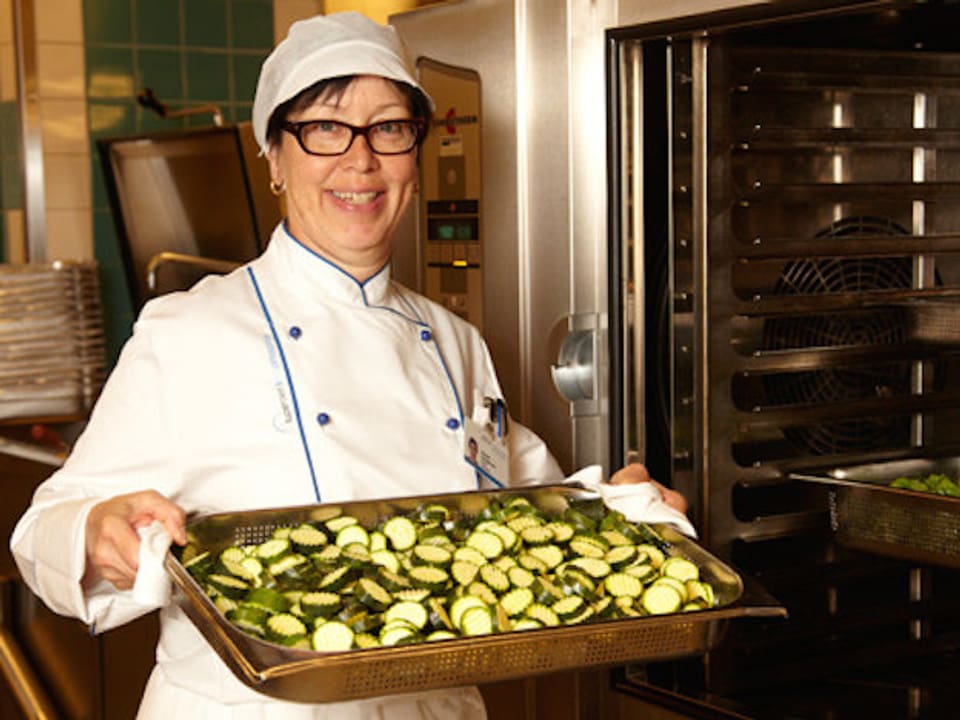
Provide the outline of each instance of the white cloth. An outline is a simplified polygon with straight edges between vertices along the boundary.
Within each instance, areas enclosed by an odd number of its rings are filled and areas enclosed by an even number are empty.
[[[358,12],[344,12],[312,17],[292,23],[285,39],[277,46],[264,62],[258,81],[252,112],[252,123],[255,137],[263,153],[269,151],[266,135],[270,117],[278,106],[320,81],[343,76],[372,75],[392,79],[419,89],[434,109],[434,102],[421,86],[401,40],[394,27],[378,23]]]
[[[602,468],[598,465],[591,465],[580,470],[567,478],[566,483],[579,485],[600,495],[607,507],[622,513],[625,518],[633,522],[660,523],[670,524],[687,536],[693,538],[697,537],[696,531],[686,515],[669,506],[664,501],[658,488],[650,482],[620,484],[614,485],[606,483]]]
[[[191,511],[227,511],[478,489],[476,474],[464,461],[463,418],[473,415],[473,395],[503,397],[486,347],[475,328],[434,303],[390,281],[388,268],[361,285],[290,237],[279,225],[264,255],[227,276],[209,276],[188,292],[166,295],[147,304],[83,432],[63,468],[42,484],[11,537],[11,548],[25,582],[57,613],[79,618],[101,632],[151,610],[105,582],[84,594],[79,583],[84,571],[84,524],[89,510],[99,499],[151,487]],[[161,612],[161,636],[157,651],[159,669],[143,704],[142,717],[154,717],[163,710],[167,691],[196,696],[198,705],[230,705],[233,718],[262,718],[274,701],[246,687],[232,674],[178,607],[166,605]],[[510,474],[513,484],[563,481],[562,471],[539,439],[518,423],[510,424]],[[450,691],[443,703],[461,703],[468,718],[476,701],[475,691]],[[338,717],[332,704],[305,718]]]

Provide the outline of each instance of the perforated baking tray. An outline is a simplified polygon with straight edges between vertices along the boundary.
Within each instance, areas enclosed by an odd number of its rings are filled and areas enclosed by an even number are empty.
[[[676,658],[704,653],[719,643],[729,618],[785,616],[786,610],[760,592],[756,603],[745,598],[743,581],[737,573],[694,542],[667,526],[653,526],[676,550],[700,565],[703,579],[713,584],[719,605],[714,609],[661,616],[611,620],[567,627],[557,627],[407,645],[326,653],[286,648],[251,637],[234,627],[217,609],[182,565],[175,550],[167,555],[165,565],[175,584],[175,600],[238,678],[253,689],[270,696],[304,702],[329,702],[432,689],[478,684],[552,672]],[[346,503],[339,505],[370,528],[384,518],[416,509],[426,503],[440,503],[461,514],[475,515],[493,499],[520,493],[549,514],[560,514],[572,499],[598,499],[593,493],[565,486],[541,486],[536,489],[489,491]],[[293,526],[312,519],[321,505],[248,512],[215,514],[191,519],[187,528],[192,543],[216,551],[231,545],[261,542],[278,527]]]
[[[960,567],[960,498],[890,487],[891,482],[900,477],[920,478],[937,472],[956,478],[960,477],[960,458],[950,458],[910,459],[835,468],[818,472],[790,474],[796,479],[829,485],[831,525],[838,542],[849,547],[881,555],[927,564]]]

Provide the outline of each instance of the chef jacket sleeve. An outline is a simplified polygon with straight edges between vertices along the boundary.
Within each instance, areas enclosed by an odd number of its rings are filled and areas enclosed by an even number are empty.
[[[564,475],[559,465],[541,438],[529,429],[517,422],[511,421],[508,435],[510,466],[510,485],[515,486],[538,484],[555,484],[563,482]]]
[[[133,601],[130,591],[120,591],[106,581],[84,592],[80,586],[85,567],[85,521],[92,507],[105,498],[152,488],[169,497],[175,496],[176,456],[171,449],[170,426],[163,400],[163,371],[152,348],[148,332],[142,332],[138,331],[127,343],[94,408],[87,425],[63,467],[38,487],[31,505],[18,522],[11,537],[10,548],[24,581],[55,613],[80,619],[98,631],[117,626],[155,609]]]

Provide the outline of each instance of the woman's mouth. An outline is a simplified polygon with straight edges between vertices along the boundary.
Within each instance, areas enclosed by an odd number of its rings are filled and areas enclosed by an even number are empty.
[[[378,197],[380,193],[376,191],[353,192],[345,191],[330,191],[333,197],[342,202],[353,205],[360,205],[370,203]]]

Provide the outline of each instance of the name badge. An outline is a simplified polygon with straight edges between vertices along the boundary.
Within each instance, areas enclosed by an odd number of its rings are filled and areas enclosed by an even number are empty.
[[[473,417],[464,420],[464,456],[467,462],[473,466],[486,478],[501,488],[509,484],[509,455],[507,442],[508,438],[509,420],[505,403],[501,399],[485,398],[480,402],[474,404]]]

